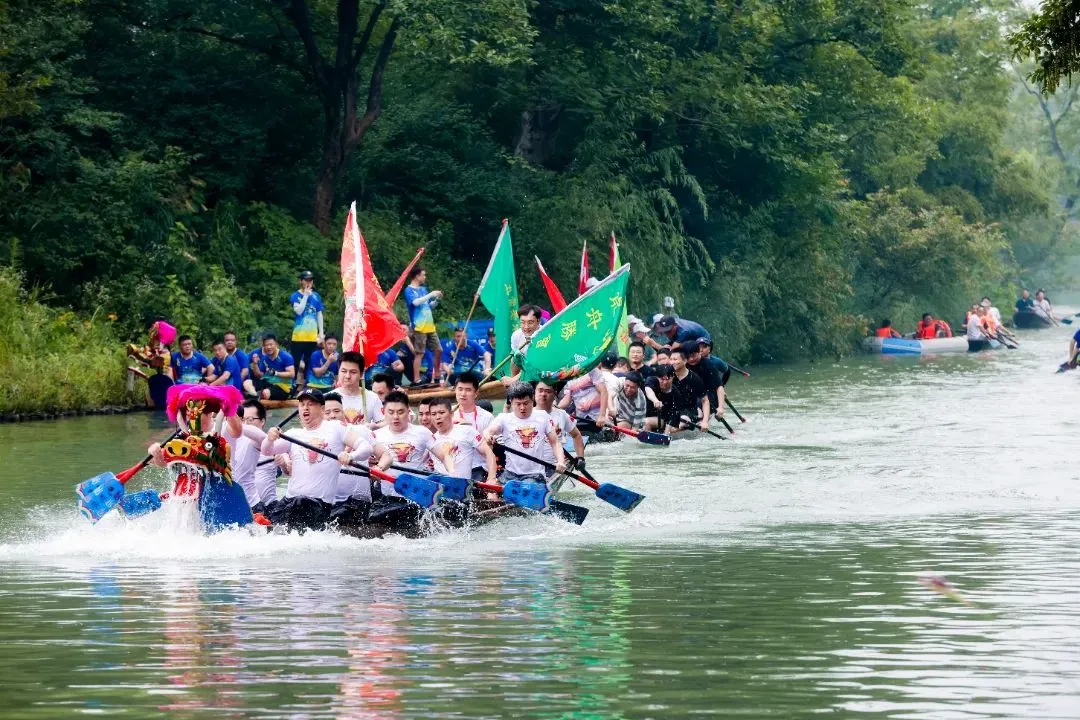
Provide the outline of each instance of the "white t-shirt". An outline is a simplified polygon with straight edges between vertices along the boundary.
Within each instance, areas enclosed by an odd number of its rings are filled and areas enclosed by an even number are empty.
[[[382,427],[375,432],[375,439],[386,447],[394,459],[394,464],[402,465],[419,470],[426,470],[431,450],[436,444],[435,439],[431,432],[422,426],[413,424],[409,424],[404,432],[396,433],[388,426]],[[382,481],[382,490],[385,495],[398,495],[390,482]],[[396,476],[398,471],[389,469],[388,474]]]
[[[452,425],[450,432],[444,433],[436,432],[434,436],[436,443],[448,443],[452,448],[455,469],[452,473],[448,473],[446,467],[439,458],[432,456],[435,472],[446,474],[461,478],[469,478],[473,467],[474,454],[483,457],[479,449],[482,443],[481,433],[469,424]]]
[[[991,306],[987,311],[991,316],[994,320],[996,325],[1001,325],[1001,315],[999,310],[995,307]]]
[[[1049,319],[1052,306],[1049,301],[1044,298],[1043,300],[1036,300],[1032,308],[1035,312],[1045,318]]]
[[[467,425],[476,429],[478,433],[482,433],[493,421],[495,416],[486,410],[476,405],[473,411],[467,412],[462,411],[460,407],[453,412],[452,420],[455,425]],[[485,467],[485,462],[482,454],[478,453],[474,453],[469,466],[470,468]]]
[[[586,418],[594,421],[598,418],[600,406],[599,393],[596,387],[604,381],[599,369],[595,368],[583,377],[575,379],[568,384],[576,411],[576,415],[580,418]]]
[[[338,393],[342,399],[343,413],[348,424],[377,423],[384,419],[382,402],[376,393],[367,390],[363,395],[344,395],[339,389]],[[366,412],[363,398],[366,396]]]
[[[224,434],[230,446],[230,466],[232,477],[242,488],[249,506],[270,500],[276,500],[276,479],[277,469],[272,461],[261,467],[257,464],[268,457],[261,455],[261,444],[266,432],[252,426],[245,425],[241,437],[235,437],[225,429]],[[267,467],[270,473],[269,488],[267,486]]]
[[[617,376],[611,371],[605,369],[601,369],[600,374],[603,381],[607,388],[608,402],[609,411],[613,409],[613,401],[621,390],[623,385],[622,382],[623,379]]]
[[[546,435],[550,432],[555,432],[555,425],[548,413],[535,408],[528,418],[522,419],[511,413],[503,413],[496,418],[491,427],[497,431],[501,443],[509,448],[540,458],[544,457],[544,445],[551,452],[551,447]],[[509,472],[518,475],[539,474],[545,476],[549,473],[543,466],[514,454],[507,453],[505,469]]]
[[[967,321],[966,332],[967,339],[972,340],[977,340],[986,339],[982,330],[981,320],[979,316],[975,314],[972,314]]]
[[[317,499],[327,503],[334,503],[336,496],[340,465],[337,460],[312,451],[282,439],[275,444],[274,451],[289,452],[292,462],[292,470],[285,497],[303,497]],[[314,430],[300,429],[290,430],[288,434],[311,445],[325,450],[337,457],[344,449],[344,440],[349,428],[338,422],[323,422]],[[371,455],[371,445],[361,440],[351,453],[356,461],[365,461]]]
[[[526,355],[528,342],[532,336],[527,337],[521,328],[519,327],[511,333],[510,343],[512,351],[519,352]]]
[[[259,454],[259,462],[265,462],[261,465],[257,464],[254,474],[254,487],[259,501],[265,503],[277,501],[277,485],[278,467],[274,462],[274,457]]]
[[[566,411],[556,407],[552,407],[552,409],[547,412],[550,417],[555,428],[556,434],[560,443],[564,444],[571,436],[572,431],[577,427]],[[554,452],[549,443],[543,443],[540,445],[541,451],[540,456],[549,463],[555,463],[556,460]]]
[[[340,503],[351,497],[357,497],[371,501],[371,485],[370,478],[358,475],[345,473],[345,468],[341,468],[337,484],[335,503]],[[357,425],[355,433],[373,448],[376,442],[374,435],[366,426]]]

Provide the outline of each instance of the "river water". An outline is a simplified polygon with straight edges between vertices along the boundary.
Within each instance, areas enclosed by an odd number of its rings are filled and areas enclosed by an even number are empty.
[[[629,442],[593,449],[593,474],[644,492],[649,498],[628,517],[575,489],[570,499],[593,509],[581,528],[544,517],[514,519],[422,540],[361,541],[325,533],[300,536],[193,536],[156,515],[134,522],[112,517],[92,527],[74,514],[72,484],[105,470],[119,470],[138,460],[149,441],[168,431],[147,413],[0,427],[0,716],[46,718],[124,711],[125,716],[364,718],[665,718],[703,715],[796,718],[827,712],[836,717],[947,718],[1009,717],[1080,718],[1080,485],[1074,451],[1080,372],[1056,375],[1071,329],[1023,333],[1021,350],[921,359],[858,358],[757,370],[751,380],[732,379],[732,398],[749,420],[729,442],[701,436],[658,449]],[[935,593],[919,580],[943,576],[959,595]],[[131,485],[162,480],[154,471]]]

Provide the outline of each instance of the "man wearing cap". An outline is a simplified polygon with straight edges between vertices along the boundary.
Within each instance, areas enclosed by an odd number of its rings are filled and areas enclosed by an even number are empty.
[[[479,342],[484,351],[484,374],[489,373],[494,363],[494,359],[496,351],[496,337],[494,328],[492,327],[487,329],[486,339]]]
[[[669,315],[664,315],[653,325],[657,334],[666,338],[666,342],[660,343],[650,339],[649,344],[656,349],[664,345],[671,346],[679,344],[694,343],[701,338],[712,339],[710,334],[701,324]]]
[[[305,371],[311,367],[311,354],[323,344],[324,332],[323,302],[319,294],[313,290],[313,274],[305,269],[298,274],[300,288],[291,295],[289,299],[294,313],[294,326],[289,350],[297,365],[297,387],[301,389],[305,386]]]

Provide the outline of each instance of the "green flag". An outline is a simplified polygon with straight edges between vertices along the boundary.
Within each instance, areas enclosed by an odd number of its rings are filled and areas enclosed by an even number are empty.
[[[496,336],[496,348],[495,355],[492,359],[493,365],[499,363],[510,355],[510,336],[518,325],[518,293],[513,258],[512,242],[507,220],[504,219],[501,231],[487,268],[478,288],[477,294],[485,307],[494,317],[494,329]]]
[[[524,356],[515,358],[515,363],[522,368],[522,380],[553,382],[564,380],[586,373],[596,365],[612,343],[625,312],[625,299],[629,276],[629,265],[624,265],[571,303],[536,332],[528,345]]]
[[[616,334],[616,345],[619,357],[627,357],[630,338],[627,317],[626,303],[624,302],[621,316]],[[614,232],[611,232],[611,262],[610,271],[614,272],[616,268],[621,267],[620,255]]]

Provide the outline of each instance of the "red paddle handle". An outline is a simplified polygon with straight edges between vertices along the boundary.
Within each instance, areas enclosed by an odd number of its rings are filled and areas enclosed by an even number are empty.
[[[622,428],[615,424],[607,426],[615,431],[635,438],[639,437],[639,432],[626,428]]]

